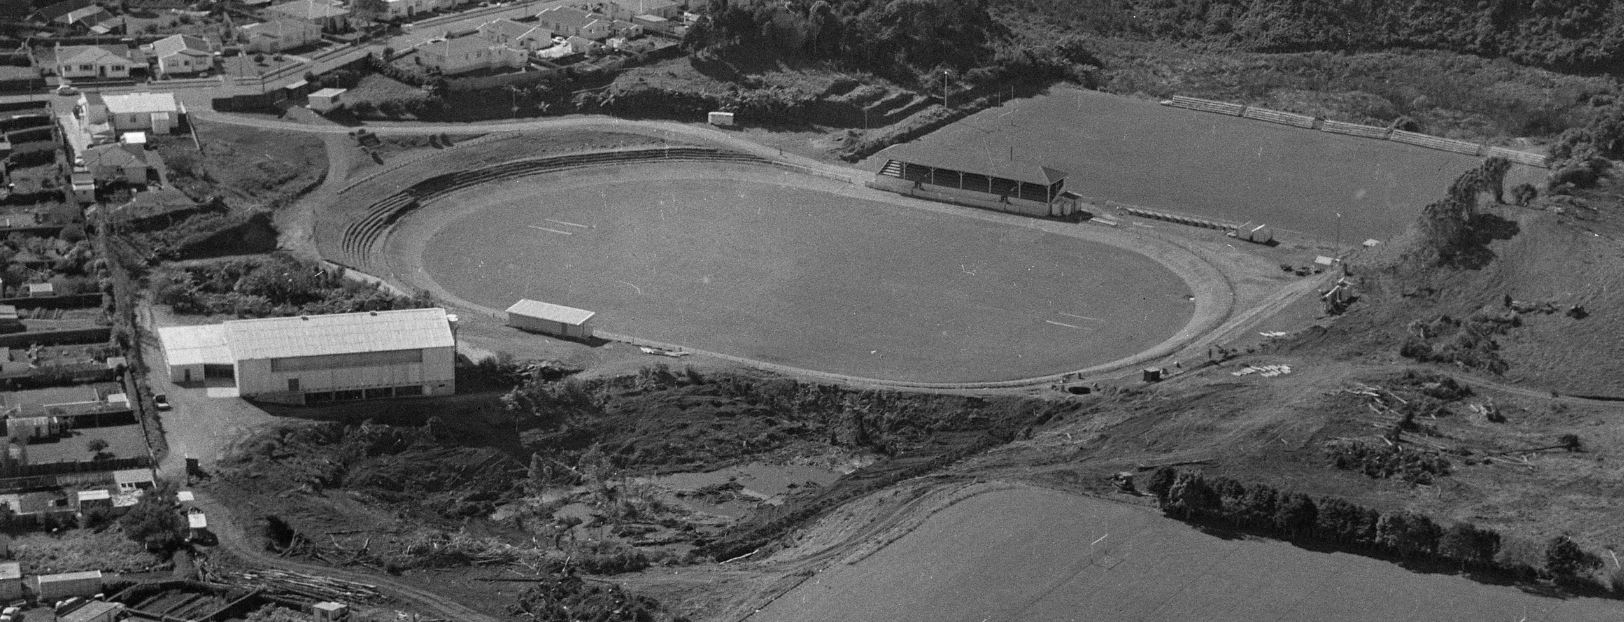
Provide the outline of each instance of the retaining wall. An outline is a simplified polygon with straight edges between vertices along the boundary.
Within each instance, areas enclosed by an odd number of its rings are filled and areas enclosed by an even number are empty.
[[[1480,144],[1400,130],[1393,130],[1389,135],[1389,140],[1397,142],[1469,155],[1480,155],[1484,148]]]

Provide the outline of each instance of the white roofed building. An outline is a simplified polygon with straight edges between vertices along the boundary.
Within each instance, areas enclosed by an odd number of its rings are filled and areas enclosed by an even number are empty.
[[[185,112],[172,93],[137,92],[124,94],[103,94],[102,100],[110,124],[113,130],[118,133],[134,131],[150,131],[154,133],[170,133],[178,129],[180,115]]]
[[[455,342],[452,327],[453,317],[440,308],[227,321],[219,325],[161,328],[159,332],[172,382],[198,382],[204,377],[224,377],[228,368],[240,395],[266,401],[298,404],[454,393]]]
[[[569,338],[584,339],[592,337],[591,319],[596,314],[591,311],[528,299],[521,299],[506,310],[508,325],[525,330],[545,333]]]

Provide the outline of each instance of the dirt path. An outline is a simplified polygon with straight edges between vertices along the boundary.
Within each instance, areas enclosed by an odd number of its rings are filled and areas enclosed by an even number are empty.
[[[242,524],[228,508],[203,491],[195,491],[195,504],[211,517],[210,523],[219,539],[219,547],[243,561],[279,569],[327,576],[376,586],[388,596],[419,605],[427,612],[457,622],[500,622],[496,619],[457,603],[443,596],[413,587],[386,577],[294,561],[266,554],[243,529]]]
[[[277,211],[274,216],[279,235],[278,244],[280,248],[290,251],[296,255],[313,259],[320,259],[314,236],[314,215],[316,210],[335,201],[339,190],[343,187],[354,151],[349,138],[342,134],[323,134],[322,138],[325,148],[328,167],[321,184],[285,208]]]

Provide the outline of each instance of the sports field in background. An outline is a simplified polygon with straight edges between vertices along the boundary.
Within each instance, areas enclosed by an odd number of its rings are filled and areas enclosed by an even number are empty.
[[[1159,264],[1133,252],[1029,228],[905,207],[772,182],[795,174],[757,166],[736,174],[716,165],[689,165],[661,180],[631,179],[658,166],[527,178],[460,192],[437,203],[445,222],[432,225],[422,252],[421,273],[458,298],[495,310],[528,298],[594,310],[599,330],[797,367],[887,380],[949,382],[1014,379],[1069,371],[1129,356],[1162,342],[1189,322],[1194,307],[1184,282]]]
[[[1527,594],[1513,587],[1485,585],[1458,576],[1414,574],[1388,562],[1352,555],[1315,553],[1273,540],[1219,539],[1145,509],[1035,488],[1016,488],[983,493],[933,515],[914,531],[853,565],[835,562],[748,619],[752,622],[822,622],[832,620],[883,620],[896,622],[1069,621],[1236,621],[1285,620],[1415,622],[1517,620],[1617,621],[1621,611],[1619,602],[1590,598],[1556,599]]]
[[[1210,113],[1163,107],[1154,102],[1074,89],[1055,89],[1052,93],[988,109],[912,142],[930,149],[982,154],[989,159],[1017,158],[1068,171],[1067,189],[1083,196],[1228,221],[1263,223],[1330,241],[1337,236],[1337,212],[1342,213],[1341,241],[1356,243],[1368,238],[1386,239],[1408,227],[1424,205],[1440,199],[1456,176],[1482,161],[1478,158],[1386,141],[1343,136]],[[861,164],[868,170],[878,170],[886,158],[884,151]]]

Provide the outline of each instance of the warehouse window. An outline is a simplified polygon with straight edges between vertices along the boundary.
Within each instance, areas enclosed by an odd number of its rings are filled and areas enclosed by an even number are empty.
[[[411,364],[423,363],[423,353],[422,349],[400,350],[281,358],[271,359],[271,371],[276,372],[283,372]]]
[[[419,396],[423,395],[423,387],[420,385],[408,385],[404,386],[398,386],[394,388],[394,395],[398,397],[415,396]]]

